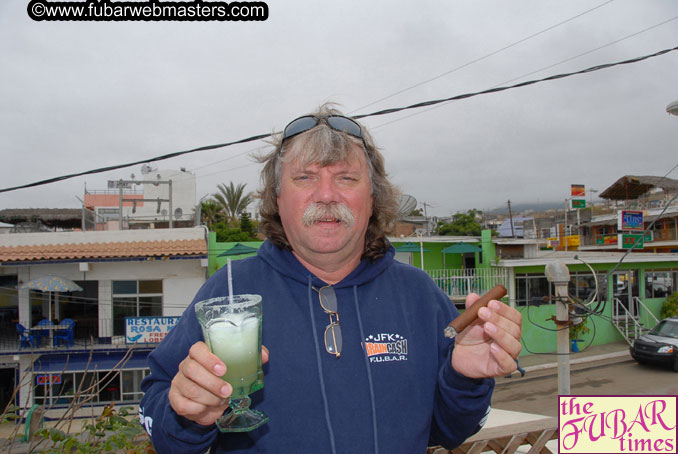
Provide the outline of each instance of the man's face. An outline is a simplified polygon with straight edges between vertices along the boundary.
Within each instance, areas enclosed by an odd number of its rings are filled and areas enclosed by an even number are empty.
[[[365,153],[360,146],[355,145],[356,151],[351,159],[324,167],[312,164],[304,168],[295,161],[283,163],[280,191],[278,198],[279,212],[285,232],[295,254],[303,260],[315,266],[321,267],[328,260],[337,263],[347,263],[360,258],[364,248],[364,238],[372,211],[372,203],[371,186]],[[347,224],[346,219],[337,219],[341,210],[337,210],[337,205],[343,205],[349,210],[353,218],[352,224]],[[304,222],[304,213],[311,219]],[[316,212],[309,215],[309,211]]]

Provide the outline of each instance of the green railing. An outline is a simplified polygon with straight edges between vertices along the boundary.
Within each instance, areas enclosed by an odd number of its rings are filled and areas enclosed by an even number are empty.
[[[508,271],[504,268],[491,268],[489,269],[454,269],[432,270],[426,270],[437,285],[453,300],[463,300],[470,293],[482,294],[488,291],[497,284],[504,284],[508,289]]]

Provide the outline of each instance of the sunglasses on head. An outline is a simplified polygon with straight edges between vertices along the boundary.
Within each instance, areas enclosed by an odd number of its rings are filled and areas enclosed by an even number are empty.
[[[284,129],[282,139],[282,143],[295,136],[310,130],[317,126],[322,119],[331,129],[342,132],[362,140],[363,144],[367,151],[367,145],[360,125],[356,122],[348,117],[337,115],[332,115],[325,117],[316,117],[311,115],[303,116],[291,121]]]

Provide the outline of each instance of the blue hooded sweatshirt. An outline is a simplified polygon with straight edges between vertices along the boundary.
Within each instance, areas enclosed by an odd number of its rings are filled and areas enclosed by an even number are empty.
[[[249,433],[221,434],[215,426],[202,426],[176,414],[169,404],[168,393],[171,382],[191,345],[204,339],[193,309],[195,302],[228,294],[227,273],[225,267],[213,275],[203,286],[176,326],[149,356],[150,375],[141,383],[144,396],[140,404],[140,418],[148,431],[158,453],[238,453],[423,453],[428,445],[440,445],[453,449],[479,429],[479,424],[489,410],[494,379],[469,379],[455,372],[451,366],[453,342],[443,336],[443,329],[458,313],[448,298],[423,271],[394,260],[393,248],[375,262],[364,260],[345,279],[334,285],[344,348],[340,358],[326,352],[323,337],[329,318],[320,305],[317,289],[327,284],[307,270],[290,251],[279,249],[266,240],[256,256],[232,263],[233,290],[235,294],[260,294],[263,298],[263,343],[270,351],[270,360],[264,367],[264,388],[252,394],[252,407],[263,411],[271,418],[267,424]]]

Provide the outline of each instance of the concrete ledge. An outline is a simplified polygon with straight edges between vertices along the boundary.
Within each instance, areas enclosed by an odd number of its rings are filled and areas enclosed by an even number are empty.
[[[604,367],[610,365],[628,361],[634,361],[628,350],[619,351],[570,359],[570,371],[574,372],[589,369],[593,367]],[[507,384],[512,382],[523,381],[557,375],[558,362],[549,362],[541,364],[537,364],[523,367],[527,373],[523,378],[516,370],[510,378],[502,377],[495,378],[497,385]]]

